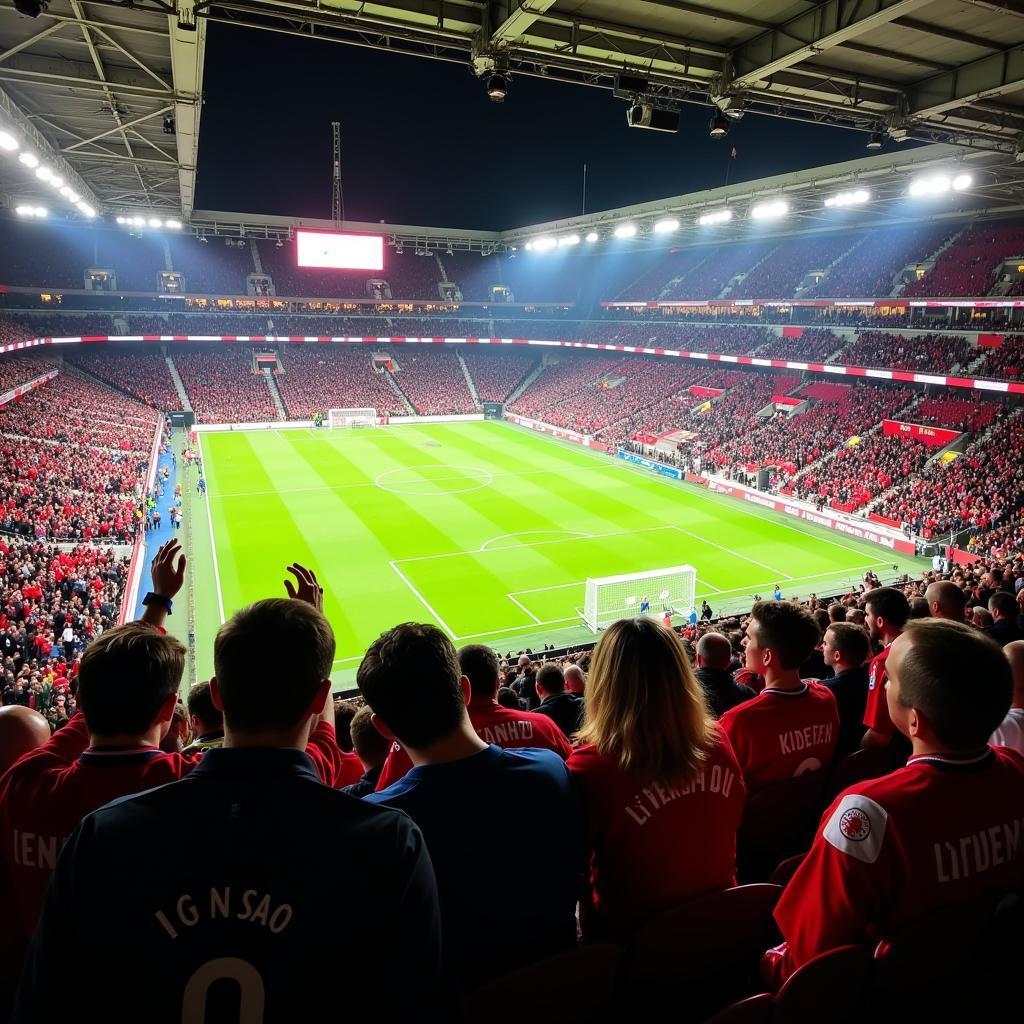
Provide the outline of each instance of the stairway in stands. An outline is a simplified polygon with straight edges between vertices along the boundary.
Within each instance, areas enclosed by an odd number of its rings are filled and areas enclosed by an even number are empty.
[[[470,393],[474,402],[474,406],[477,411],[481,411],[482,407],[480,398],[468,367],[461,353],[456,350],[456,354]]]
[[[263,375],[271,394],[277,414],[279,420],[286,420],[287,416],[286,411],[281,398],[280,393],[273,375],[273,371],[268,367],[264,367],[262,370]]]
[[[170,354],[165,350],[165,358],[173,384],[185,411],[192,411],[192,407],[182,380]]]
[[[408,397],[402,389],[397,379],[392,370],[384,369],[383,373],[390,386],[405,407],[408,415],[416,415],[416,410]]]

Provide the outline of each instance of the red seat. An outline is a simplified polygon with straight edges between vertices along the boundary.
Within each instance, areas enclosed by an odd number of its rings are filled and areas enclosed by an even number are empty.
[[[525,1020],[535,1024],[587,1024],[604,1020],[609,1010],[623,952],[619,946],[609,943],[585,943],[492,981],[473,992],[467,999],[468,1020],[473,1024],[521,1024]]]
[[[801,853],[787,858],[778,864],[772,873],[769,880],[771,884],[777,885],[784,889],[805,858],[807,853]]]
[[[826,803],[831,803],[839,793],[859,782],[881,777],[895,771],[906,763],[907,750],[905,745],[897,740],[885,747],[869,747],[853,752],[843,759],[835,766],[827,787]]]
[[[755,977],[760,956],[775,938],[772,912],[781,892],[777,885],[758,884],[737,887],[702,897],[659,915],[637,934],[630,954],[625,983],[625,1004],[641,1017],[640,1007],[664,1005],[663,1000],[679,993],[685,998],[687,1015],[699,1016],[744,993],[751,979]]]
[[[802,966],[790,976],[775,996],[774,1024],[843,1024],[861,1022],[863,1018],[861,1008],[872,962],[872,953],[869,947],[861,945],[847,945],[821,954]]]
[[[819,818],[819,804],[828,773],[820,769],[765,787],[748,799],[737,840],[738,875],[743,883],[766,880],[781,860],[809,849]]]
[[[707,1021],[707,1024],[771,1024],[775,1011],[775,1002],[773,996],[767,993],[761,993],[736,1002],[720,1011]]]

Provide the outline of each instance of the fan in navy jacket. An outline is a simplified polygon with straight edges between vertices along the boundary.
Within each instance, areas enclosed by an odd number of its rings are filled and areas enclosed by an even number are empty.
[[[115,801],[87,816],[70,837],[58,861],[24,971],[13,1019],[19,1022],[63,1021],[87,1015],[110,1021],[291,1021],[338,1012],[337,970],[354,979],[345,1009],[374,1021],[445,1016],[437,887],[421,833],[404,813],[363,803],[323,785],[303,748],[329,696],[334,637],[319,608],[299,600],[271,599],[241,610],[217,634],[212,692],[225,717],[225,747],[209,751],[185,780]],[[314,575],[301,569],[298,595],[322,600]]]

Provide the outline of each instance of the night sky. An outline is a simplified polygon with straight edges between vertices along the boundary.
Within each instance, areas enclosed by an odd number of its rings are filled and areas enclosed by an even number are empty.
[[[469,67],[210,23],[208,31],[196,205],[197,209],[330,218],[331,120],[341,121],[343,183],[346,219],[498,230],[582,213],[582,168],[587,163],[587,212],[722,186],[733,145],[739,153],[730,170],[733,183],[868,155],[862,133],[748,114],[723,141],[707,137],[711,108],[685,104],[677,135],[627,128],[624,103],[606,90],[516,76],[504,104],[492,103]]]

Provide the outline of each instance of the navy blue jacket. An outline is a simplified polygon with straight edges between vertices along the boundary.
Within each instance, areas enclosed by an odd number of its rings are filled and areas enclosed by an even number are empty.
[[[373,1020],[447,1019],[436,880],[419,830],[406,814],[360,801],[321,784],[306,753],[292,749],[211,749],[186,779],[112,802],[86,817],[68,839],[52,877],[44,910],[27,958],[13,1020],[32,1023],[87,1019],[157,1022],[250,1020],[293,1022],[316,1016]]]

